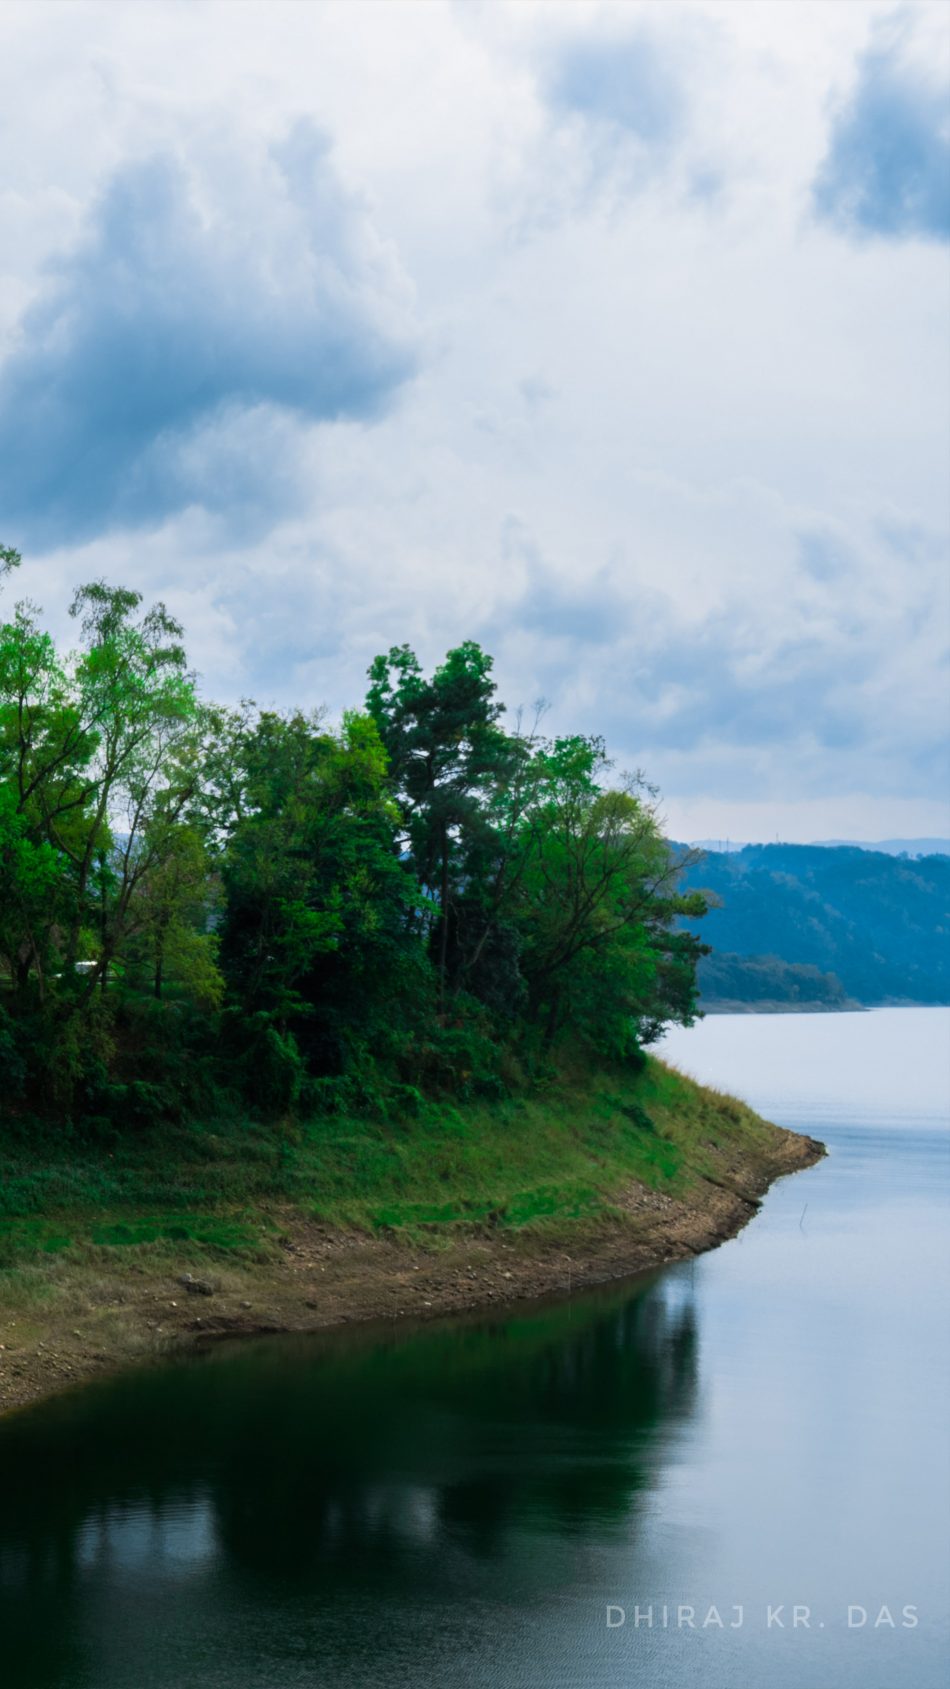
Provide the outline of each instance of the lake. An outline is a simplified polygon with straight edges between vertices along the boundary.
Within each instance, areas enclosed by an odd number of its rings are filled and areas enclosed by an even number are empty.
[[[258,1341],[88,1388],[0,1424],[0,1683],[4,1689],[430,1689],[700,1689],[942,1689],[948,1652],[950,1330],[947,1232],[950,1017],[944,1009],[900,1009],[862,1014],[716,1017],[667,1038],[664,1054],[695,1076],[739,1093],[774,1119],[824,1138],[831,1152],[825,1162],[776,1186],[744,1234],[702,1259],[570,1301],[420,1327]]]

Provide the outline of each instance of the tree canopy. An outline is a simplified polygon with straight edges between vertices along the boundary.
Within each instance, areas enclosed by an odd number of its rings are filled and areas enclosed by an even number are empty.
[[[95,580],[75,593],[76,649],[60,651],[27,600],[0,627],[0,1081],[7,1110],[73,1122],[135,1122],[157,1112],[182,1118],[225,1094],[277,1115],[356,1106],[411,1109],[413,1097],[436,1091],[459,1094],[529,1081],[566,1040],[615,1060],[632,1060],[665,1023],[694,1016],[696,963],[704,947],[682,924],[705,910],[701,894],[679,890],[681,863],[663,839],[654,793],[640,775],[618,777],[600,739],[506,726],[488,654],[470,640],[451,650],[429,677],[408,645],[395,647],[372,662],[365,704],[334,725],[317,712],[219,708],[201,700],[178,623],[161,603],[146,608],[139,593]],[[17,552],[0,549],[0,579],[20,566]]]

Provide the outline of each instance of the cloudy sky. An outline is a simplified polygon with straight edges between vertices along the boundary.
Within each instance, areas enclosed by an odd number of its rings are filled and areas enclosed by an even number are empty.
[[[547,698],[551,730],[602,731],[622,767],[642,766],[660,786],[676,837],[801,838],[950,834],[947,775],[950,476],[950,9],[841,1],[617,5],[459,0],[349,0],[344,4],[5,0],[0,12],[0,538],[25,554],[18,583],[65,635],[71,587],[99,574],[164,598],[183,620],[209,696],[340,707],[360,700],[371,656],[405,640],[428,662],[470,636],[494,651],[502,695],[511,706]]]

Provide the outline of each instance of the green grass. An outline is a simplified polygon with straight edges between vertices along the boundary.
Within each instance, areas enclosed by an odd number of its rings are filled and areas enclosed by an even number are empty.
[[[767,1161],[775,1132],[742,1104],[701,1087],[652,1058],[641,1072],[576,1069],[519,1098],[461,1107],[428,1102],[406,1122],[327,1118],[275,1128],[240,1120],[212,1127],[142,1132],[109,1151],[56,1142],[55,1134],[34,1143],[0,1141],[0,1269],[76,1246],[112,1251],[142,1245],[183,1244],[212,1256],[245,1255],[270,1247],[287,1206],[328,1224],[394,1234],[434,1246],[463,1228],[568,1230],[616,1214],[617,1195],[635,1179],[653,1190],[686,1197],[703,1175],[717,1180]]]

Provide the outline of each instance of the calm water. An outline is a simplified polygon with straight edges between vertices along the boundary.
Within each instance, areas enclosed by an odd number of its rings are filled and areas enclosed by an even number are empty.
[[[929,1689],[943,1683],[948,1646],[947,1247],[948,1013],[935,1009],[838,1016],[717,1018],[669,1040],[667,1054],[700,1077],[735,1088],[777,1119],[824,1136],[833,1153],[821,1166],[781,1183],[742,1237],[699,1261],[608,1293],[504,1317],[335,1339],[270,1340],[84,1391],[0,1426],[0,1686],[4,1689],[264,1689],[495,1686],[499,1689],[832,1689]],[[810,1607],[811,1628],[791,1628],[794,1603]],[[782,1604],[785,1629],[767,1628],[766,1606]],[[634,1606],[653,1609],[653,1628],[634,1628]],[[678,1606],[694,1608],[696,1629],[677,1625]],[[848,1605],[868,1613],[864,1627],[848,1629]],[[903,1606],[917,1608],[917,1628],[901,1628]]]

